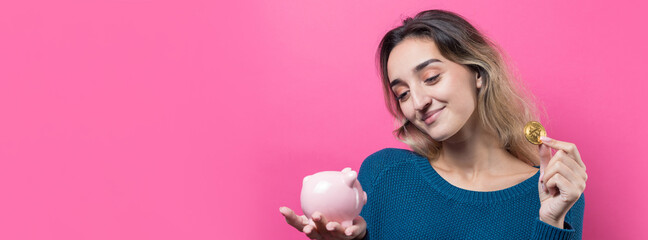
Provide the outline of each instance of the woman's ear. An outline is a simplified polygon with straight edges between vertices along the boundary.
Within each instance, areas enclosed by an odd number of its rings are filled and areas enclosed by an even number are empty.
[[[482,86],[482,78],[480,72],[481,71],[476,71],[476,86],[479,90]]]

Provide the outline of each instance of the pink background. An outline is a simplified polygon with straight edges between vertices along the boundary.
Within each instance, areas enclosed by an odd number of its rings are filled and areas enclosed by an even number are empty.
[[[645,227],[648,213],[646,187],[648,165],[644,147],[648,131],[646,97],[647,18],[645,1],[439,1],[227,1],[157,1],[151,0],[65,1],[1,1],[0,11],[0,239],[305,239],[304,235],[287,225],[277,209],[282,205],[298,209],[302,177],[323,170],[339,170],[347,166],[357,170],[366,156],[385,147],[407,147],[392,138],[393,121],[385,110],[373,57],[379,40],[386,31],[399,23],[400,19],[426,9],[439,8],[455,11],[465,16],[506,50],[521,76],[546,110],[549,118],[542,119],[552,138],[576,143],[589,171],[584,229],[584,239],[648,239]]]

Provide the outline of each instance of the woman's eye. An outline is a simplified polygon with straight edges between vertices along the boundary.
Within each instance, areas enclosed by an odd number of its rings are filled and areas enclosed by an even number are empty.
[[[398,94],[397,100],[401,101],[402,100],[404,99],[409,91],[406,91],[404,92],[399,95]]]
[[[424,82],[428,83],[433,82],[435,82],[438,78],[440,75],[441,74],[438,74],[425,80]]]

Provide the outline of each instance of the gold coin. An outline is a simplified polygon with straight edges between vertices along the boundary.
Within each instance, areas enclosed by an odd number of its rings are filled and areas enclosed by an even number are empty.
[[[527,140],[533,144],[538,145],[543,143],[540,139],[541,136],[546,136],[546,131],[542,125],[539,122],[535,121],[530,121],[525,125],[524,130],[525,136]]]

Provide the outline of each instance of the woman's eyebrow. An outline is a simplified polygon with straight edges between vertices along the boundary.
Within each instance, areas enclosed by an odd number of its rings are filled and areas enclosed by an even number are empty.
[[[416,73],[419,72],[426,67],[431,64],[437,62],[442,62],[441,60],[433,58],[425,61],[417,65],[412,71]],[[393,88],[393,86],[404,83],[403,81],[399,79],[396,79],[391,82],[390,83],[390,88]]]
[[[417,65],[412,71],[416,73],[420,71],[430,64],[437,62],[442,62],[438,59],[429,59]]]
[[[403,84],[403,81],[399,79],[396,79],[391,82],[390,83],[390,88],[392,88],[396,85],[401,84]]]

